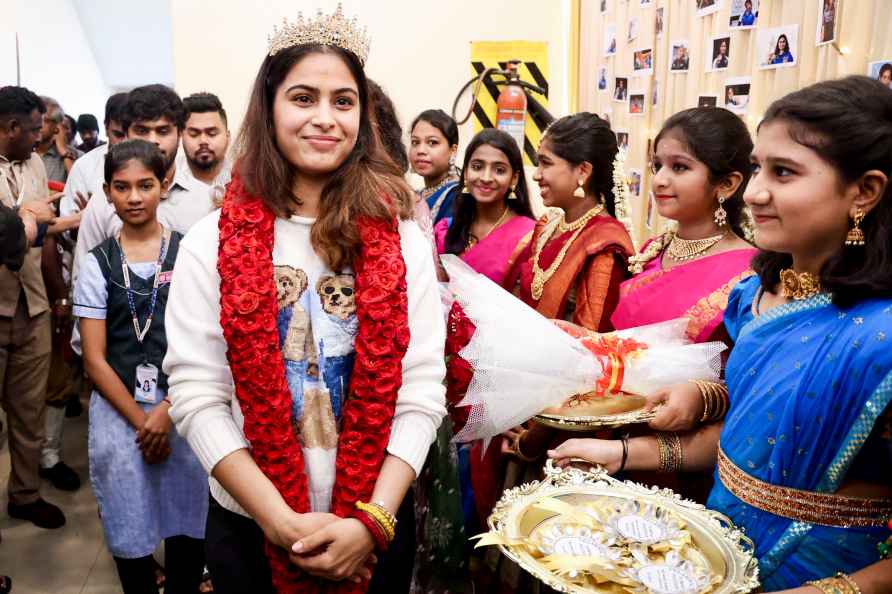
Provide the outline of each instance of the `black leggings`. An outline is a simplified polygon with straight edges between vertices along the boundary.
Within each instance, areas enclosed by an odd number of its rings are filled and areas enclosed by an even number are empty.
[[[184,536],[175,536],[165,539],[165,594],[197,594],[204,566],[204,541]],[[114,557],[118,573],[124,594],[158,594],[158,588],[156,584],[155,565],[151,556],[132,559]]]
[[[208,513],[206,532],[206,551],[207,563],[216,594],[241,594],[245,592],[256,594],[274,594],[271,579],[271,573],[265,553],[265,538],[261,529],[252,519],[226,510],[211,497]],[[410,490],[397,513],[398,527],[396,537],[385,554],[380,555],[368,590],[368,594],[404,594],[409,592],[414,563],[415,546],[414,498]]]

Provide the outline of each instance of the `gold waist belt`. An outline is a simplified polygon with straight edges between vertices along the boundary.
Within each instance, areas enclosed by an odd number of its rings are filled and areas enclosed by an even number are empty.
[[[719,478],[726,488],[740,500],[757,509],[789,519],[813,524],[836,527],[861,527],[884,526],[892,516],[892,499],[855,497],[809,491],[775,485],[760,480],[748,474],[733,463],[724,453],[720,446],[718,454],[718,468]]]

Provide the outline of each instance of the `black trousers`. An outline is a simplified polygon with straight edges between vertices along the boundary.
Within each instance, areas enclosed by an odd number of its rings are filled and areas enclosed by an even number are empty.
[[[276,594],[272,586],[270,569],[265,553],[265,538],[261,529],[252,519],[226,510],[211,497],[208,512],[205,543],[207,563],[216,594]],[[397,513],[398,527],[395,539],[391,544],[386,554],[380,555],[368,590],[369,594],[404,594],[409,592],[414,564],[415,544],[414,498],[410,490]]]
[[[184,536],[175,536],[165,539],[165,594],[197,594],[204,567],[204,541]],[[114,558],[124,594],[158,594],[155,573],[155,565],[151,556],[132,559]]]

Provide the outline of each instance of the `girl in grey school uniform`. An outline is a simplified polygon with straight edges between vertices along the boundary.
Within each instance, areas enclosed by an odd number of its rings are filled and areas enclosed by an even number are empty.
[[[160,370],[167,347],[164,320],[171,273],[182,235],[164,228],[155,217],[164,187],[167,167],[158,148],[144,141],[133,139],[110,148],[105,165],[105,192],[123,223],[122,231],[91,250],[76,284],[74,314],[79,317],[85,367],[96,386],[90,401],[89,447],[90,477],[98,501],[108,548],[114,557],[125,594],[157,592],[151,553],[165,540],[166,574],[165,593],[197,593],[204,563],[203,542],[208,500],[206,475],[187,443],[171,430],[166,376]]]

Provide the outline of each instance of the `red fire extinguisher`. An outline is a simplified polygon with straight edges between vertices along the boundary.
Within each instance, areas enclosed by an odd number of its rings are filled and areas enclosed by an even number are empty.
[[[510,61],[507,66],[508,83],[502,89],[497,101],[497,128],[506,132],[515,139],[522,153],[524,148],[524,131],[527,107],[527,98],[519,82],[518,65],[520,61]]]

